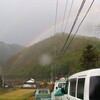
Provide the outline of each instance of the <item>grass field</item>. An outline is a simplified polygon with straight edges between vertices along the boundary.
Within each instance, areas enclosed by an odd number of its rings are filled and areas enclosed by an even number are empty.
[[[0,95],[7,93],[9,90],[4,88],[1,88],[0,86]]]
[[[17,89],[19,90],[15,90],[4,94],[0,95],[0,100],[28,100],[29,97],[33,94],[35,90],[33,89]]]

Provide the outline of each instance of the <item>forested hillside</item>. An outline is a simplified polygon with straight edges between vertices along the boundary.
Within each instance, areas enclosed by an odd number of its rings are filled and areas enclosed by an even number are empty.
[[[15,55],[16,54],[25,47],[23,46],[22,46],[15,44],[7,44],[3,42],[0,42],[0,66],[2,66],[10,57]]]
[[[92,44],[96,49],[99,53],[100,56],[100,40],[96,38],[83,37],[79,36],[75,37],[73,41],[69,47],[66,50],[62,56],[58,59],[59,54],[67,36],[65,33],[62,37],[59,33],[58,35],[55,36],[55,44],[54,46],[53,41],[54,37],[51,37],[38,43],[27,48],[22,51],[15,56],[8,60],[8,61],[4,67],[4,71],[5,77],[12,78],[28,78],[32,77],[38,80],[39,79],[41,80],[46,79],[50,79],[52,75],[56,77],[59,77],[71,75],[71,74],[79,71],[83,69],[80,67],[80,63],[79,61],[83,51],[84,47],[88,44]],[[100,66],[100,60],[97,65],[99,68]],[[54,60],[56,62],[56,66],[54,63]],[[55,49],[55,53],[54,55],[54,51]],[[56,58],[58,60],[55,60]]]

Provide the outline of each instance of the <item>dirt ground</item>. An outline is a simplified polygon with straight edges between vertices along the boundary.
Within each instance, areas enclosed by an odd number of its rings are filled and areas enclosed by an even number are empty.
[[[28,99],[29,100],[34,100],[34,97],[33,96]]]

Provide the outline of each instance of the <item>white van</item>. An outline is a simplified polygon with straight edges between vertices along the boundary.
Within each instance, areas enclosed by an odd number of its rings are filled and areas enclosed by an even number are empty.
[[[53,90],[51,94],[51,100],[56,100],[58,97],[56,97],[55,94],[57,91],[57,90],[62,88],[65,87],[66,83],[66,81],[64,80],[59,80],[55,82]],[[60,98],[61,98],[61,96],[59,97]],[[59,100],[60,100],[61,99],[59,99]]]
[[[61,100],[100,100],[100,68],[98,69],[93,69],[77,73],[69,77],[67,83],[66,81],[66,86],[64,90],[62,88],[62,92],[64,93],[63,99]]]

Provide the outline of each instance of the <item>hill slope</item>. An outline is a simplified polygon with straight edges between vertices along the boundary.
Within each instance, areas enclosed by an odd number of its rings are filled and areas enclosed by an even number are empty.
[[[16,54],[22,49],[25,47],[15,44],[10,44],[12,45],[8,44],[4,43],[5,42],[0,42],[0,63],[1,67],[3,63],[4,64],[10,57],[15,55]]]
[[[53,46],[53,37],[47,39],[40,42],[25,49],[15,56],[10,59],[4,67],[4,71],[5,75],[9,77],[9,78],[13,78],[17,77],[26,78],[26,77],[28,78],[33,77],[37,79],[50,78],[51,72],[55,73],[54,71],[54,67],[53,63],[54,59],[54,51],[53,53],[54,48],[56,52],[56,57],[58,56],[65,41],[67,35],[64,35],[62,38],[61,35],[56,35],[55,38],[55,48]],[[94,45],[99,52],[100,54],[100,40],[98,39],[92,38],[88,38],[77,36],[79,37],[74,38],[74,39],[72,43],[66,51],[63,56],[57,64],[56,71],[56,75],[60,77],[61,76],[72,73],[76,72],[74,71],[79,71],[79,58],[81,57],[82,51],[86,44],[90,43]],[[59,39],[59,43],[58,41]],[[99,64],[100,66],[100,63]]]

